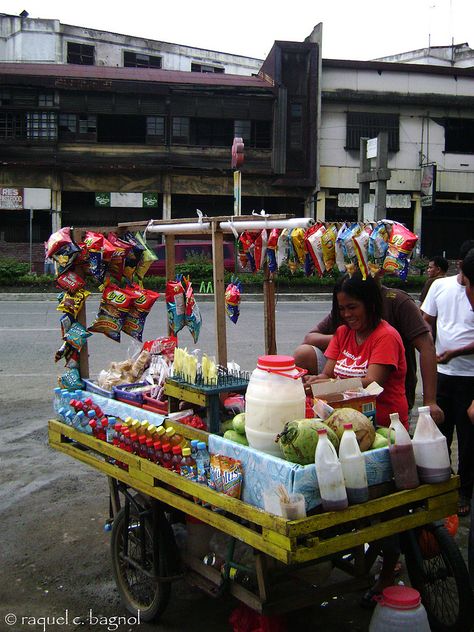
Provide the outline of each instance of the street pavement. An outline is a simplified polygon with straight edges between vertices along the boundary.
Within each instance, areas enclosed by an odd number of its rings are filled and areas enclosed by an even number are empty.
[[[85,621],[90,609],[107,617],[124,615],[112,577],[108,549],[110,535],[102,530],[109,513],[105,478],[88,467],[49,448],[47,442],[47,420],[51,415],[51,392],[63,367],[54,363],[54,352],[61,345],[58,313],[54,296],[0,296],[0,463],[0,518],[2,525],[2,556],[0,590],[0,630],[24,631],[43,628],[32,623],[43,617],[61,617],[65,611],[84,617],[80,624],[60,626],[57,620],[44,629],[54,632],[69,632],[108,629]],[[230,598],[214,600],[180,582],[173,587],[173,597],[159,627],[146,624],[121,626],[115,629],[139,632],[158,629],[167,632],[230,630],[228,618],[237,603]],[[241,306],[241,315],[236,326],[227,320],[228,358],[250,372],[255,366],[258,356],[264,353],[263,304],[260,297],[247,297]],[[277,352],[289,355],[309,328],[326,314],[331,307],[328,295],[303,301],[287,300],[280,294],[276,306]],[[312,630],[361,632],[368,629],[370,614],[357,607],[357,596],[344,597],[335,591],[334,599],[315,606],[311,614],[295,617],[290,629],[300,629],[310,624]],[[115,343],[99,333],[89,339],[91,376],[96,375],[112,361],[123,360],[137,349],[132,340],[124,335],[121,343]],[[200,305],[204,320],[198,347],[211,356],[215,352],[214,305],[202,299]],[[147,319],[144,338],[149,339],[166,334],[166,311],[161,298]],[[462,519],[457,539],[466,558],[468,520]],[[99,307],[98,296],[91,296],[87,303],[89,324]],[[23,618],[23,623],[5,627],[4,616],[11,613]],[[189,331],[180,334],[180,345],[195,348]]]

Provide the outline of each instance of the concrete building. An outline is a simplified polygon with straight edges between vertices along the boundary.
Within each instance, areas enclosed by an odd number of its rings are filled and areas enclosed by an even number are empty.
[[[233,196],[230,148],[234,136],[243,136],[246,146],[243,173],[242,212],[263,209],[269,212],[290,212],[332,221],[357,219],[360,136],[374,138],[381,130],[389,133],[387,217],[401,221],[420,235],[420,254],[456,257],[459,244],[474,231],[474,70],[469,45],[423,49],[374,61],[321,59],[322,25],[317,26],[304,42],[277,42],[265,61],[60,24],[57,20],[42,20],[0,15],[0,139],[3,157],[0,182],[12,204],[16,189],[24,188],[24,198],[36,199],[34,191],[46,186],[52,193],[50,215],[39,210],[32,225],[34,241],[40,241],[59,224],[90,225],[137,219],[193,216],[196,207],[208,214],[232,214]],[[29,230],[27,218],[12,209],[0,221],[0,254],[6,245],[25,240]],[[435,202],[430,206],[422,206],[422,174],[436,166]],[[145,197],[153,206],[143,206]]]

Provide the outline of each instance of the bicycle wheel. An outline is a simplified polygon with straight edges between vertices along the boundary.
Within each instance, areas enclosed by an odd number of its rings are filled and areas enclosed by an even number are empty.
[[[169,601],[171,589],[171,582],[160,582],[158,577],[166,577],[168,573],[168,559],[161,538],[154,538],[152,524],[150,517],[132,505],[121,509],[114,520],[111,536],[111,551],[113,572],[118,590],[122,601],[126,609],[131,613],[136,615],[140,611],[140,619],[144,621],[156,621],[165,609]]]
[[[429,528],[437,543],[436,552],[428,557],[424,557],[418,543],[417,532],[411,531],[406,534],[405,543],[405,557],[408,573],[412,586],[420,592],[422,601],[427,613],[431,628],[435,632],[469,632],[473,619],[474,606],[467,568],[458,547],[444,526],[438,525]]]

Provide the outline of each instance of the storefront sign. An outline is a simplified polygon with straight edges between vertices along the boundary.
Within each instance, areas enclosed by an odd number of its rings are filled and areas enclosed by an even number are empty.
[[[386,198],[386,208],[411,208],[411,194],[388,194]],[[358,208],[359,204],[359,193],[338,193],[338,208]],[[370,194],[370,202],[374,204],[375,198],[374,194]]]
[[[421,207],[431,207],[435,205],[436,182],[436,165],[432,164],[423,166],[421,170],[421,187],[420,185],[421,203]]]
[[[95,195],[95,207],[112,207],[145,208],[158,208],[158,194],[155,192],[131,193],[109,192],[97,192]]]
[[[24,208],[23,204],[24,192],[22,188],[0,188],[0,209],[9,210],[20,210]]]

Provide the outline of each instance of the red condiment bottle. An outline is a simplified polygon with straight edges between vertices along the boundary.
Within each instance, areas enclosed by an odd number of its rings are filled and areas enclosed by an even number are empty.
[[[177,473],[180,474],[180,467],[182,458],[182,454],[181,447],[179,446],[174,446],[173,445],[172,450],[173,455],[171,461],[171,470]]]
[[[163,455],[162,456],[161,461],[161,465],[167,469],[171,469],[172,465],[171,461],[173,456],[171,450],[171,446],[167,443],[162,446]]]

